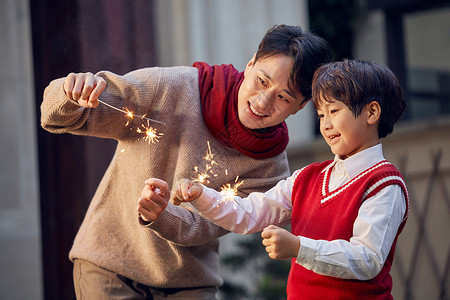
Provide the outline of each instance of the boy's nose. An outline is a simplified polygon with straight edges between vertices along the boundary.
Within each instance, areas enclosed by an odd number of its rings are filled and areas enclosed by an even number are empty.
[[[323,117],[320,122],[320,126],[322,130],[329,130],[332,126],[332,125],[329,118],[327,117]]]

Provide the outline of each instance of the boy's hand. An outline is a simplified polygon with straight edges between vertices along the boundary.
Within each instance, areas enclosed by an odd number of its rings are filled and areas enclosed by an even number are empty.
[[[273,259],[290,259],[294,257],[297,257],[300,246],[300,239],[288,231],[282,228],[278,227],[274,225],[270,225],[263,230],[261,235],[263,238],[262,244],[266,247],[266,252],[268,252],[269,257]]]
[[[168,185],[165,181],[159,179],[154,178],[145,180],[145,186],[141,192],[141,196],[138,200],[138,205],[137,209],[139,213],[141,218],[146,222],[151,222],[157,219],[161,213],[166,207],[168,203],[170,196],[170,191]]]
[[[179,205],[183,202],[188,202],[192,201],[196,199],[201,195],[203,190],[203,186],[199,183],[186,179],[182,179],[180,180],[179,180],[177,185],[176,196],[173,200],[173,204],[178,205]]]
[[[68,98],[77,101],[81,106],[89,108],[93,108],[97,107],[99,103],[98,98],[105,88],[106,86],[106,82],[103,78],[98,76],[94,76],[92,73],[88,72],[89,73],[70,73],[65,79],[63,87],[64,91]]]

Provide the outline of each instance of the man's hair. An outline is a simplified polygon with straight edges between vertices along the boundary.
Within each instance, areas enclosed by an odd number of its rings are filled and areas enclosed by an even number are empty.
[[[378,102],[381,108],[381,114],[378,128],[379,138],[384,138],[393,131],[393,126],[402,115],[406,107],[406,104],[402,88],[398,80],[391,70],[384,66],[373,62],[357,60],[344,60],[340,62],[333,62],[322,66],[317,69],[314,75],[312,87],[312,94],[314,106],[317,108],[322,101],[332,102],[336,100],[344,103],[353,113],[355,118],[359,116],[366,105],[373,101]]]
[[[298,89],[305,98],[305,102],[311,98],[311,89],[312,79],[314,72],[319,65],[330,61],[331,58],[328,43],[320,37],[305,31],[300,26],[278,25],[268,30],[260,43],[256,53],[254,63],[274,55],[284,55],[293,58],[294,62],[290,75],[289,86],[296,90]]]

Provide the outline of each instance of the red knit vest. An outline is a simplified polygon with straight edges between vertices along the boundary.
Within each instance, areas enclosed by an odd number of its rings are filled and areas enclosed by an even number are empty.
[[[330,193],[328,189],[331,169],[323,171],[332,161],[312,164],[301,170],[294,183],[292,196],[293,206],[291,224],[293,234],[315,239],[328,240],[343,239],[349,241],[352,236],[353,226],[362,202],[374,195],[388,185],[398,185],[402,188],[406,198],[407,206],[405,217],[400,226],[386,261],[381,271],[375,278],[366,281],[356,280],[347,280],[318,274],[305,268],[297,263],[292,259],[287,288],[288,299],[376,299],[391,299],[392,280],[389,274],[393,260],[397,238],[405,224],[408,211],[408,193],[400,172],[391,164],[386,161],[382,161],[364,171],[349,182]],[[323,204],[320,200],[326,200]]]

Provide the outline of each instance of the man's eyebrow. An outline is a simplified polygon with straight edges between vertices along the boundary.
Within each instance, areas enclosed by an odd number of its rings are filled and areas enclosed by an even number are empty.
[[[295,96],[293,92],[288,89],[283,89],[283,91],[287,93],[287,94],[293,98],[295,98]],[[261,71],[265,77],[269,79],[270,81],[271,79],[271,78],[269,74],[265,71],[261,69]]]
[[[295,98],[295,96],[290,90],[284,89],[282,90],[284,91],[290,96],[293,98]]]

